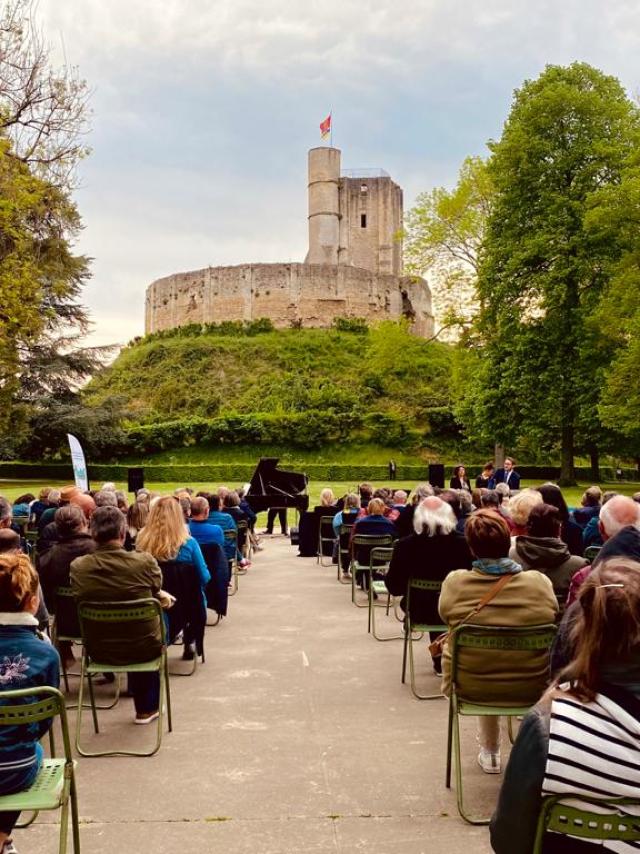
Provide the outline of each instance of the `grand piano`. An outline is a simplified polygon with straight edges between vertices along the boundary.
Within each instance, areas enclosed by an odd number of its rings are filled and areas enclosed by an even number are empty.
[[[261,458],[252,476],[245,498],[254,511],[258,512],[273,508],[296,508],[301,514],[308,509],[309,499],[306,490],[309,478],[303,473],[281,470],[277,468],[279,458]]]

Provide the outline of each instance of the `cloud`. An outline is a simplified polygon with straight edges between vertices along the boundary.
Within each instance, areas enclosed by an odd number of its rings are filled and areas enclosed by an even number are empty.
[[[405,188],[405,206],[422,190],[452,182],[464,156],[483,152],[486,140],[499,135],[515,87],[540,73],[545,64],[583,59],[619,77],[632,92],[639,85],[636,61],[640,32],[635,1],[605,4],[597,0],[567,0],[560,5],[550,0],[486,0],[482,4],[460,0],[406,0],[401,5],[377,0],[85,0],[39,0],[39,17],[56,55],[76,64],[93,89],[93,154],[82,166],[82,188],[76,197],[86,225],[79,247],[96,260],[85,298],[97,323],[96,341],[112,334],[120,342],[142,331],[144,288],[156,277],[211,264],[302,259],[306,251],[306,149],[318,143],[318,122],[333,109],[336,145],[343,149],[343,166],[382,166]]]

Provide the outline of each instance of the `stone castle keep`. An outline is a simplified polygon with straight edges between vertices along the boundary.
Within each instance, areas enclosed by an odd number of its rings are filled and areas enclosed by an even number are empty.
[[[340,173],[340,150],[330,147],[310,149],[308,156],[309,250],[304,263],[242,264],[174,274],[154,281],[146,290],[145,331],[149,333],[187,324],[269,318],[278,329],[300,324],[304,327],[330,327],[336,317],[363,318],[370,321],[408,317],[415,335],[427,337],[434,333],[430,291],[424,280],[402,276],[402,246],[398,236],[403,224],[402,189],[382,170],[364,170]]]

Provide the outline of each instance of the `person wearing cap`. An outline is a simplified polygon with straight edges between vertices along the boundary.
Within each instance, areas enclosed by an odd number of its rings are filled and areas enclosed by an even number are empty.
[[[61,506],[68,504],[78,506],[82,511],[88,520],[96,508],[96,504],[93,498],[89,495],[83,492],[75,485],[71,485],[63,488],[60,492],[60,500]]]

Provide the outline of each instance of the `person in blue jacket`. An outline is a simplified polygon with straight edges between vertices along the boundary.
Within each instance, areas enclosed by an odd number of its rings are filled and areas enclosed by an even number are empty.
[[[38,632],[38,622],[35,616],[38,606],[38,576],[26,555],[17,552],[0,555],[0,703],[2,703],[2,692],[45,685],[57,688],[59,684],[60,659],[56,650]],[[12,794],[28,788],[35,780],[42,764],[43,752],[40,740],[51,726],[51,720],[19,726],[0,727],[0,795]],[[11,833],[19,817],[19,812],[0,812],[0,854],[18,854],[11,838]]]

